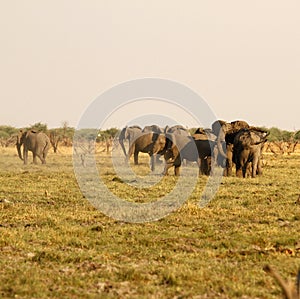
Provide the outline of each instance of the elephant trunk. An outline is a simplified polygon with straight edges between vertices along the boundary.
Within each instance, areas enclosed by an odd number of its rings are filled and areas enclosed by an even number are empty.
[[[124,155],[127,156],[126,151],[124,144],[124,139],[119,139],[119,142],[123,151]]]
[[[225,141],[225,133],[224,128],[221,128],[219,134],[217,138],[217,147],[220,154],[225,158],[227,158],[226,152],[225,154],[222,144],[222,141]]]
[[[21,160],[23,160],[22,154],[21,151],[21,144],[19,143],[16,144],[17,147],[18,155]]]

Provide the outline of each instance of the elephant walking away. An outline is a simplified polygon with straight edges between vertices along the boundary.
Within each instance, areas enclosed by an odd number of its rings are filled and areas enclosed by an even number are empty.
[[[20,159],[24,161],[24,165],[28,163],[28,151],[31,151],[33,155],[33,163],[37,165],[37,157],[41,160],[42,164],[46,164],[46,160],[47,154],[51,146],[50,140],[48,136],[44,133],[33,130],[24,131],[20,130],[17,140],[16,146],[17,148],[18,154]],[[22,157],[21,148],[23,145],[23,155]]]

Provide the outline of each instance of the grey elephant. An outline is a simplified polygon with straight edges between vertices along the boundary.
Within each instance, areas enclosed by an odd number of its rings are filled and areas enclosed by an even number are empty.
[[[37,165],[37,157],[41,160],[42,164],[46,164],[46,160],[47,154],[51,146],[50,140],[48,136],[44,133],[42,132],[38,132],[34,130],[30,130],[26,131],[20,130],[17,140],[16,146],[17,148],[18,154],[20,159],[24,161],[24,165],[28,163],[28,151],[31,151],[33,155],[33,163]],[[21,148],[23,145],[23,155],[22,157]]]
[[[164,129],[160,127],[157,125],[147,125],[149,126],[145,126],[142,131],[142,132],[146,133],[144,132],[151,132],[155,133],[160,134],[164,133]]]
[[[175,134],[185,136],[190,136],[189,130],[184,127],[185,126],[179,125],[175,125],[171,127],[167,126],[165,127],[164,132],[166,134]]]
[[[138,156],[139,152],[148,153],[150,157],[151,161],[151,170],[154,171],[155,169],[155,164],[156,156],[161,154],[164,152],[166,144],[166,139],[165,135],[161,131],[161,130],[158,126],[154,125],[153,128],[150,126],[145,127],[143,131],[138,135],[132,141],[130,145],[127,157],[128,160],[134,153],[134,162],[137,166],[138,162]]]
[[[252,162],[251,176],[254,178],[257,174],[261,175],[262,173],[261,157],[264,144],[267,140],[268,132],[258,129],[241,129],[236,135],[234,139],[233,152],[233,158],[236,165],[236,175],[239,177],[246,177],[250,164]]]
[[[222,165],[225,169],[224,172],[224,176],[232,176],[233,158],[233,149],[234,139],[237,133],[242,129],[247,129],[251,127],[246,121],[240,120],[233,121],[229,123],[222,120],[217,120],[212,125],[212,129],[213,133],[217,136],[216,142],[219,155],[218,160],[218,164]],[[221,160],[220,155],[222,158]]]
[[[166,162],[164,171],[164,175],[168,175],[168,170],[172,167],[174,167],[174,173],[177,177],[180,173],[180,169],[182,162],[184,159],[188,161],[197,162],[199,167],[199,175],[203,174],[208,175],[210,172],[210,161],[215,143],[214,141],[208,140],[208,138],[195,140],[192,136],[185,136],[173,134],[168,134],[167,139],[169,140],[164,156]]]
[[[127,158],[127,153],[125,148],[124,141],[127,140],[129,141],[129,147],[136,138],[140,135],[142,131],[141,127],[134,125],[135,126],[124,127],[121,131],[119,137],[119,142],[126,158]]]

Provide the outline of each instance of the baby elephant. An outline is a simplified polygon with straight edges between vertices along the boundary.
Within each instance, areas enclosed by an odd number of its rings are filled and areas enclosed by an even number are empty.
[[[234,139],[233,152],[233,158],[236,165],[236,175],[239,177],[246,177],[247,169],[249,169],[250,163],[252,163],[251,176],[255,178],[257,174],[262,174],[261,159],[262,151],[265,141],[266,143],[268,133],[260,130],[252,129],[241,129],[237,134]]]

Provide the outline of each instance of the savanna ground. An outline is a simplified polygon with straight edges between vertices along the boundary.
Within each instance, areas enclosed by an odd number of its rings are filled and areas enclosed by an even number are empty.
[[[22,165],[16,154],[16,150],[0,148],[0,298],[281,298],[281,290],[273,279],[262,268],[267,264],[274,265],[285,278],[294,281],[300,262],[300,204],[298,200],[300,192],[300,153],[275,157],[271,154],[265,154],[264,176],[253,179],[223,178],[222,183],[214,199],[202,209],[197,205],[207,178],[201,176],[192,194],[181,208],[159,221],[139,224],[119,222],[106,216],[96,209],[82,196],[75,178],[70,150],[62,149],[56,154],[50,153],[46,165]],[[172,189],[176,181],[173,175],[163,178],[162,182],[150,188],[143,190],[129,186],[117,177],[110,165],[110,156],[103,152],[99,156],[99,170],[103,179],[113,192],[125,199],[141,202],[161,197]],[[141,165],[132,167],[139,175],[148,174],[148,158],[141,156]]]

